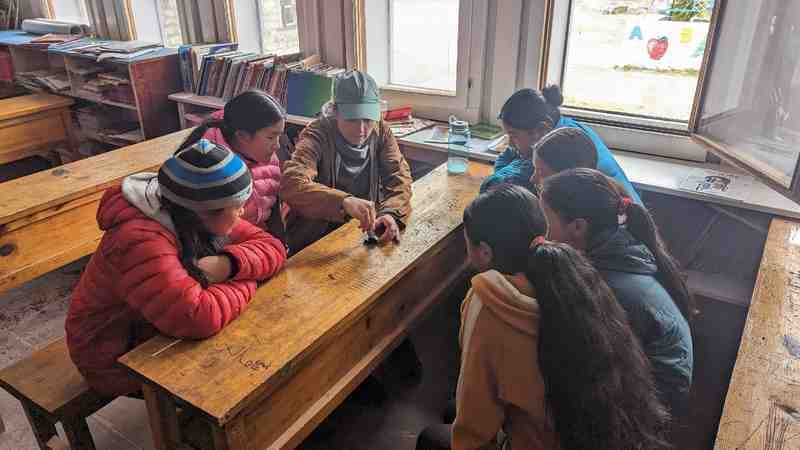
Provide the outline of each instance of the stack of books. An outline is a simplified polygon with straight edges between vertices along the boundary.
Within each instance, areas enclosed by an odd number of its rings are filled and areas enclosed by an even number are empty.
[[[303,58],[298,54],[280,56],[269,54],[257,54],[239,51],[236,43],[203,45],[187,45],[179,48],[179,62],[184,91],[193,93],[197,95],[215,97],[226,101],[243,92],[252,89],[260,89],[270,94],[284,106],[289,114],[305,116],[316,116],[323,104],[330,99],[333,77],[345,70],[321,62],[318,56]]]
[[[70,83],[65,71],[43,69],[34,71],[17,73],[16,77],[16,81],[21,85],[27,89],[34,92],[48,92],[58,93],[66,91],[70,89]]]

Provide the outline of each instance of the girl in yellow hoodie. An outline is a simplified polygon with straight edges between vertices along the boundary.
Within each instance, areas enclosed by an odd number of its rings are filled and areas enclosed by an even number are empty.
[[[462,357],[456,400],[457,410],[454,425],[428,428],[418,439],[417,450],[455,449],[462,450],[502,448],[506,450],[669,449],[663,437],[669,416],[658,398],[648,361],[627,321],[624,312],[596,270],[580,253],[567,245],[545,242],[546,223],[535,196],[522,187],[503,185],[479,196],[463,213],[469,262],[481,273],[472,279],[472,288],[462,304],[460,340]]]

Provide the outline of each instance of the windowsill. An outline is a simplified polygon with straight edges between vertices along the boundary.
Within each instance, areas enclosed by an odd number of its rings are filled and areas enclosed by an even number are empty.
[[[800,219],[800,206],[756,179],[748,192],[740,198],[733,199],[709,195],[700,194],[678,188],[688,169],[702,167],[736,173],[744,173],[734,168],[704,163],[696,163],[674,159],[621,151],[612,151],[619,164],[637,189],[654,192],[733,207],[763,212],[768,214]],[[400,144],[418,149],[446,153],[448,145],[443,144],[428,143],[424,141],[432,135],[432,129],[429,128],[398,139]],[[467,150],[468,156],[472,159],[493,163],[498,155],[492,152]]]
[[[395,92],[411,94],[416,94],[437,96],[444,97],[456,97],[457,93],[453,91],[428,88],[424,88],[404,85],[390,84],[386,84],[379,88],[383,91]]]

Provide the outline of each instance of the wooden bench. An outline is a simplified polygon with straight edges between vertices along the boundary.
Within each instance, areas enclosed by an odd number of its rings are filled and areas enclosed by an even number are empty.
[[[91,391],[85,380],[71,361],[64,338],[52,343],[25,359],[0,371],[0,385],[21,402],[40,449],[50,450],[49,440],[57,435],[55,424],[60,422],[64,429],[67,439],[72,450],[94,450],[95,446],[86,421],[87,417],[109,403],[111,399],[103,398]]]
[[[0,164],[11,162],[49,151],[55,144],[64,143],[71,149],[74,145],[71,136],[71,119],[69,107],[74,103],[72,99],[56,95],[46,94],[33,94],[0,100]]]

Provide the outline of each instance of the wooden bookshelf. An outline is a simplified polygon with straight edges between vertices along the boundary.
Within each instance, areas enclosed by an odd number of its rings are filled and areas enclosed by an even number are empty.
[[[191,126],[194,119],[198,114],[209,113],[224,108],[225,104],[224,100],[218,97],[200,96],[192,93],[180,92],[168,96],[168,98],[177,104],[178,118],[181,130]],[[316,118],[294,115],[287,115],[286,121],[288,123],[304,127],[310,123]],[[191,119],[187,121],[187,116]]]
[[[78,54],[74,52],[32,48],[23,45],[37,36],[17,31],[0,31],[0,47],[6,47],[11,55],[15,77],[20,73],[46,69],[66,71],[71,88],[54,94],[82,100],[91,104],[100,104],[134,112],[145,139],[151,139],[179,130],[176,104],[167,99],[169,95],[180,90],[180,76],[177,59],[177,49],[163,48],[127,61],[110,59],[99,62],[91,55]],[[72,71],[80,67],[101,67],[106,71],[112,71],[129,78],[133,94],[132,103],[126,103],[88,94],[80,91],[81,78]]]

